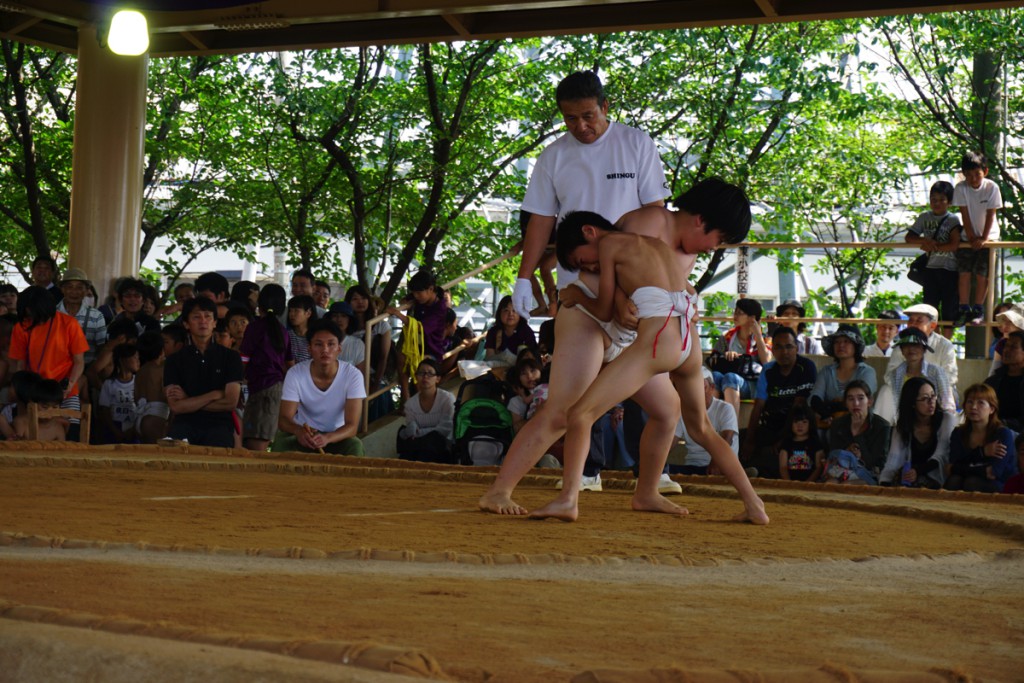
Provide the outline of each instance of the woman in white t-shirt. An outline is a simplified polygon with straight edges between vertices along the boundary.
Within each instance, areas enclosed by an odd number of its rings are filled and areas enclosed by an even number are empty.
[[[307,336],[311,358],[296,364],[287,372],[283,385],[277,437],[273,441],[272,452],[299,451],[354,455],[364,455],[362,442],[356,437],[362,412],[362,405],[366,395],[362,374],[350,364],[338,361],[343,334],[331,320],[318,320],[310,325]]]
[[[407,460],[426,462],[454,462],[452,446],[455,408],[455,398],[452,393],[438,387],[441,379],[438,362],[430,358],[425,358],[418,367],[416,373],[417,392],[404,404],[405,425],[398,430],[396,448],[399,458]]]

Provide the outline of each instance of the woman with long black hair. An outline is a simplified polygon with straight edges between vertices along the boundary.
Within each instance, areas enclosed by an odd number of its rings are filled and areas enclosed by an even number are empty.
[[[936,489],[941,487],[945,479],[945,469],[949,461],[950,437],[956,425],[956,414],[943,409],[935,383],[927,377],[915,376],[908,379],[903,385],[900,396],[895,427],[892,432],[888,457],[879,478],[881,484],[887,484]]]

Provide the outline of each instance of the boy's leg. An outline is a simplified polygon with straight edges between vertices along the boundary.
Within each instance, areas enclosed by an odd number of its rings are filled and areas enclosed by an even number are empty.
[[[565,432],[567,411],[578,401],[600,370],[604,352],[604,333],[594,320],[576,309],[562,308],[556,318],[556,346],[550,369],[549,394],[547,401],[516,435],[494,482],[478,503],[480,509],[500,514],[526,515],[526,510],[511,500],[511,494],[522,477],[533,467],[551,445]]]
[[[569,410],[563,458],[563,490],[551,503],[529,514],[531,518],[542,519],[551,517],[573,522],[578,516],[577,502],[584,463],[589,450],[591,427],[597,419],[620,401],[633,395],[655,375],[666,372],[677,364],[681,337],[677,327],[668,326],[659,340],[656,357],[652,358],[651,353],[656,327],[652,324],[648,335],[640,334],[635,342],[610,364],[604,368],[575,405]],[[661,470],[657,469],[653,475],[660,478]],[[661,460],[668,455],[666,448]]]
[[[970,288],[973,275],[971,272],[962,270],[958,274],[958,296],[960,304],[959,308],[960,310],[958,317],[955,322],[956,326],[961,326],[965,323],[970,310]]]
[[[675,439],[675,430],[680,414],[678,396],[667,373],[663,373],[654,376],[631,397],[647,413],[647,421],[640,436],[639,465],[636,490],[631,503],[633,509],[639,511],[665,512],[671,514],[688,514],[687,510],[671,502],[659,492],[660,477]]]
[[[682,416],[689,436],[710,454],[713,465],[717,467],[738,492],[744,504],[744,512],[734,518],[739,521],[749,521],[756,524],[765,524],[769,522],[763,503],[754,490],[737,456],[710,424],[705,406],[703,382],[701,371],[701,354],[695,348],[680,367],[671,372],[671,378],[679,396]],[[697,339],[696,325],[692,323],[691,332],[693,339]]]
[[[974,308],[975,313],[979,312],[979,309],[983,310],[983,307],[988,288],[989,278],[985,275],[977,274],[975,277],[975,288],[973,300]]]

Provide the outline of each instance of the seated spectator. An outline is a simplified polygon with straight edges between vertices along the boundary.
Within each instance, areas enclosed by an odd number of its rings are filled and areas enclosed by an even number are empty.
[[[175,353],[183,348],[188,342],[188,333],[183,324],[179,322],[175,322],[163,328],[160,333],[163,342],[164,358],[168,358]]]
[[[738,419],[734,410],[722,400],[715,397],[715,383],[713,374],[708,368],[702,368],[704,383],[705,404],[712,428],[721,436],[736,454],[738,447]],[[711,463],[711,456],[706,450],[689,437],[683,420],[681,417],[676,426],[676,436],[686,442],[686,455],[683,465],[669,465],[668,472],[674,474],[691,474],[696,475],[721,474]]]
[[[142,310],[144,314],[154,319],[157,319],[157,313],[160,308],[160,295],[156,288],[152,285],[146,283],[143,295],[143,306]]]
[[[26,369],[39,374],[44,379],[56,380],[64,390],[61,407],[72,410],[81,410],[78,381],[85,370],[84,354],[89,348],[85,336],[75,318],[57,311],[55,298],[40,287],[32,286],[27,288],[19,295],[18,306],[19,321],[12,331],[9,353],[15,371]],[[77,420],[72,423],[68,438],[77,439],[79,426]]]
[[[488,331],[484,343],[486,360],[499,361],[512,366],[521,347],[526,347],[536,351],[537,347],[536,335],[530,327],[527,320],[523,318],[515,311],[511,296],[504,296],[499,303],[495,322]]]
[[[1003,364],[1003,348],[1010,333],[1024,331],[1024,306],[1014,305],[1007,309],[995,315],[995,320],[998,324],[999,338],[995,343],[992,349],[992,363],[989,373],[991,377]]]
[[[785,480],[818,482],[824,469],[824,448],[819,441],[814,412],[807,405],[797,405],[792,408],[786,419],[784,436],[779,446],[778,463],[780,478]]]
[[[1015,441],[1016,456],[1017,462],[1017,473],[1008,478],[1001,493],[1008,494],[1024,494],[1024,433],[1018,435]]]
[[[363,400],[366,396],[362,375],[351,365],[337,360],[341,350],[341,333],[331,320],[319,320],[311,325],[308,334],[308,346],[312,355],[309,360],[296,363],[287,373],[284,381],[278,425],[279,430],[272,447],[273,452],[291,451],[324,452],[335,454],[363,455],[363,443],[356,437],[359,427]]]
[[[54,259],[47,255],[36,257],[33,261],[31,268],[31,275],[32,285],[42,287],[51,297],[54,301],[54,303],[58,303],[62,297],[62,293],[60,289],[57,285],[59,272],[57,265]]]
[[[219,318],[216,323],[214,331],[214,342],[226,348],[232,348],[232,341],[230,333],[227,327],[227,323],[226,318]]]
[[[985,380],[985,384],[993,388],[997,396],[999,404],[999,418],[1007,427],[1020,432],[1024,426],[1024,331],[1013,331],[1004,336],[1003,361],[1001,367]]]
[[[910,377],[902,387],[887,459],[879,479],[880,484],[936,489],[942,487],[949,458],[949,440],[957,421],[955,414],[942,408],[939,404],[937,387],[928,377]]]
[[[13,371],[13,367],[9,357],[9,351],[11,336],[17,319],[16,314],[0,315],[0,406],[7,402],[6,395]]]
[[[261,288],[254,282],[241,280],[232,285],[229,301],[234,304],[244,306],[250,313],[253,318],[257,315],[258,297]]]
[[[329,309],[331,293],[331,287],[326,281],[320,280],[315,280],[312,295],[317,306],[325,310]]]
[[[28,389],[28,395],[24,410],[18,412],[14,419],[14,428],[20,439],[26,439],[29,435],[29,421],[27,403],[37,403],[40,409],[48,409],[61,407],[63,402],[64,390],[56,380],[39,377],[34,377]],[[70,427],[69,419],[62,417],[38,418],[38,424],[37,441],[63,441],[67,440]]]
[[[304,268],[295,271],[292,275],[291,282],[291,293],[292,297],[301,296],[308,296],[312,298],[315,292],[315,278],[310,270]],[[317,305],[314,297],[314,300],[316,320],[324,319],[327,311],[326,308]]]
[[[992,313],[993,321],[997,324],[993,331],[993,338],[988,351],[988,356],[993,358],[1000,340],[1003,336],[999,319],[999,314],[1013,308],[1013,304],[1004,301],[995,306]]]
[[[904,309],[904,313],[908,316],[907,327],[916,328],[923,332],[927,337],[927,344],[931,351],[927,351],[925,358],[930,364],[939,366],[944,370],[950,386],[956,387],[958,379],[958,369],[955,350],[952,343],[942,335],[936,332],[938,313],[934,306],[926,304],[917,304]],[[890,386],[895,386],[890,380],[891,375],[904,359],[897,354],[891,354],[885,375],[884,383]]]
[[[828,444],[829,454],[826,464],[825,478],[828,483],[876,485],[879,474],[886,461],[890,438],[891,427],[889,423],[871,412],[872,394],[870,386],[863,380],[855,379],[848,382],[844,391],[846,414],[834,418],[828,432]]]
[[[242,361],[238,353],[214,343],[213,336],[216,323],[217,305],[204,295],[188,301],[183,307],[182,322],[189,335],[190,343],[166,359],[164,369],[164,388],[167,401],[174,418],[168,430],[168,437],[197,445],[232,447],[235,442],[235,409],[238,405],[243,377]]]
[[[284,288],[274,283],[264,285],[258,296],[258,309],[262,315],[247,327],[240,347],[249,394],[243,418],[243,444],[245,448],[261,452],[266,450],[275,436],[279,417],[283,384],[287,369],[293,364],[290,336],[278,318],[280,311],[286,308],[286,296]]]
[[[229,283],[225,276],[216,272],[207,272],[198,277],[195,284],[195,293],[197,297],[204,297],[216,303],[216,319],[221,319],[226,315],[228,308],[227,304],[229,300]]]
[[[125,343],[135,343],[139,335],[137,323],[129,318],[123,317],[112,321],[107,328],[107,341],[98,351],[95,361],[87,367],[86,371],[88,376],[89,385],[93,387],[100,387],[104,381],[114,373],[113,350],[118,346]]]
[[[311,359],[307,339],[307,335],[311,322],[317,320],[315,311],[316,307],[312,297],[308,295],[293,296],[288,302],[287,309],[288,332],[293,359],[297,363]]]
[[[725,401],[733,407],[738,417],[740,400],[753,398],[757,382],[763,366],[773,358],[763,336],[760,323],[763,307],[754,299],[739,299],[736,303],[733,316],[735,326],[721,337],[716,343],[708,362],[713,374],[716,386]]]
[[[363,373],[365,364],[365,345],[363,341],[350,336],[347,332],[354,317],[354,311],[349,303],[343,301],[339,301],[330,305],[328,316],[341,331],[343,336],[341,353],[339,357],[342,361],[350,363]]]
[[[1002,424],[998,416],[998,400],[994,390],[986,384],[974,384],[964,392],[964,424],[953,431],[950,440],[950,459],[945,489],[993,493],[1000,492],[1008,479],[1017,472],[1017,460],[1014,445],[1014,432]]]
[[[138,338],[137,345],[140,366],[134,380],[134,396],[136,407],[134,428],[140,443],[149,444],[156,443],[166,435],[170,412],[163,389],[164,355],[164,333],[146,332]]]
[[[7,283],[0,283],[0,316],[4,315],[17,313],[17,306],[18,290],[14,285]]]
[[[899,395],[906,380],[913,377],[927,377],[937,389],[941,410],[952,413],[956,412],[956,404],[953,389],[950,385],[944,371],[938,366],[930,364],[925,358],[926,352],[931,350],[927,343],[927,337],[917,328],[908,327],[900,332],[894,343],[900,350],[904,362],[898,365],[887,378],[888,382],[882,389],[876,402],[876,413],[892,424],[896,419],[895,396]]]
[[[371,388],[378,388],[385,384],[389,359],[393,360],[391,328],[387,320],[381,320],[374,324],[371,331]],[[353,314],[347,334],[354,339],[364,341],[366,322],[376,317],[378,312],[370,292],[361,285],[354,285],[347,290],[344,299],[352,308]]]
[[[455,408],[455,398],[453,394],[438,387],[441,378],[436,360],[426,358],[419,364],[416,374],[417,393],[404,405],[405,425],[398,430],[396,447],[399,458],[413,461],[451,463],[455,461],[453,450],[453,424]]]
[[[8,398],[0,414],[0,432],[5,440],[23,440],[27,438],[28,430],[28,414],[27,403],[36,400],[36,389],[42,379],[37,373],[26,370],[20,370],[12,374]]]
[[[510,397],[507,407],[512,417],[513,431],[518,432],[525,423],[532,400],[533,393],[540,381],[543,367],[539,360],[527,353],[517,359],[515,365],[507,375],[506,383],[508,384]]]
[[[228,311],[224,318],[225,326],[228,336],[228,347],[239,352],[245,331],[254,318],[253,314],[249,307],[245,305],[234,304],[228,307]]]
[[[834,333],[823,340],[823,347],[826,354],[834,359],[835,363],[819,370],[809,401],[811,406],[819,416],[818,428],[827,429],[832,419],[846,411],[845,390],[851,381],[863,381],[868,388],[869,398],[876,391],[877,383],[874,369],[863,361],[864,343],[857,328],[851,325],[841,324]]]
[[[806,317],[806,309],[798,300],[788,300],[776,307],[776,321],[778,325],[788,327],[796,333],[798,352],[805,355],[824,355],[820,341],[806,335],[807,324],[794,319]]]
[[[101,312],[97,309],[83,302],[88,292],[89,282],[87,276],[81,269],[71,268],[66,273],[61,283],[61,288],[63,295],[62,301],[57,306],[57,311],[68,314],[77,320],[84,334],[89,345],[89,350],[85,353],[84,358],[86,366],[94,361],[100,348],[107,342],[107,324]]]
[[[893,348],[892,342],[899,330],[900,322],[884,322],[875,324],[875,329],[876,335],[875,342],[865,348],[864,357],[888,357],[892,354]],[[886,310],[879,313],[877,317],[883,320],[901,321],[900,314],[893,310]]]
[[[475,358],[478,342],[474,342],[475,334],[470,326],[458,326],[458,317],[455,309],[449,308],[446,313],[445,340],[445,353],[446,357],[441,363],[442,376],[446,376],[456,369],[459,360],[471,360]],[[449,356],[447,355],[458,349],[458,353]]]
[[[176,284],[173,291],[174,302],[163,306],[158,312],[158,318],[165,319],[179,316],[183,305],[186,301],[195,297],[194,285],[191,283],[184,282]]]
[[[137,326],[137,336],[146,331],[160,331],[160,323],[151,316],[145,314],[143,310],[144,297],[147,285],[143,281],[131,278],[124,278],[117,286],[116,292],[120,311],[114,318],[112,323],[123,319],[132,320]]]
[[[97,443],[130,443],[136,441],[135,423],[136,417],[135,379],[140,367],[140,358],[135,344],[126,343],[116,347],[113,352],[113,362],[115,370],[112,376],[104,381],[99,393],[97,417],[101,428],[97,438]]]
[[[797,405],[805,405],[816,383],[817,371],[815,363],[799,354],[795,333],[791,328],[779,326],[772,335],[772,351],[775,358],[765,365],[758,379],[753,408],[748,423],[741,453],[741,460],[746,464],[757,466],[760,476],[777,476],[775,471],[778,460],[778,443],[785,434],[784,427],[792,408]]]

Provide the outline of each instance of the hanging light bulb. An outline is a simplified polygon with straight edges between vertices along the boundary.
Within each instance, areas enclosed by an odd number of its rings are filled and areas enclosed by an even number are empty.
[[[146,18],[139,12],[132,10],[122,10],[115,13],[111,21],[107,44],[110,50],[116,54],[130,56],[136,56],[145,53],[149,46],[148,28]]]

